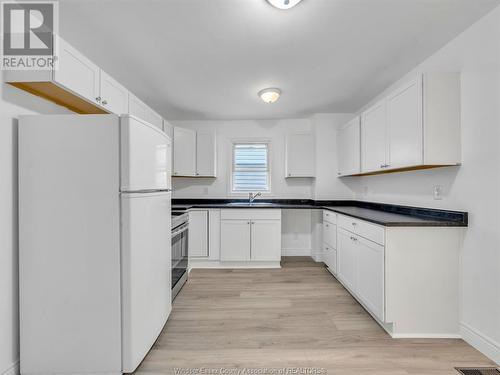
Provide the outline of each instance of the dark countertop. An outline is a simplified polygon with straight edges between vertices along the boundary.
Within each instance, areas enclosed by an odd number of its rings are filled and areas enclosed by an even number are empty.
[[[192,208],[210,208],[233,209],[264,208],[287,209],[324,209],[371,222],[379,225],[391,227],[468,227],[468,212],[451,211],[416,207],[402,206],[378,203],[345,200],[341,201],[287,200],[256,201],[252,206],[241,200],[217,199],[207,200],[199,199],[173,199],[172,204],[172,210],[186,210]]]
[[[325,206],[324,209],[330,210],[335,212],[381,225],[392,227],[419,227],[460,226],[464,226],[463,224],[457,221],[452,221],[444,219],[430,218],[399,214],[377,210],[350,206],[346,207],[331,207]]]

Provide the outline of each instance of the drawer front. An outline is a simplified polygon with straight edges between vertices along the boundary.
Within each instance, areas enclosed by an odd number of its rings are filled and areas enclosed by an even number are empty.
[[[382,227],[362,220],[347,216],[343,215],[338,215],[338,223],[339,227],[343,228],[367,239],[382,245],[386,244],[385,243],[385,229]]]
[[[246,208],[243,209],[221,209],[221,219],[224,220],[260,219],[267,220],[281,220],[281,209],[266,209]]]
[[[328,222],[323,222],[323,242],[333,248],[336,249],[337,241],[337,226]]]
[[[323,250],[323,256],[324,262],[331,271],[336,275],[337,273],[337,251],[331,247],[329,245],[325,244]]]
[[[328,222],[334,224],[338,223],[337,222],[337,215],[335,212],[326,210],[323,210],[323,222]]]

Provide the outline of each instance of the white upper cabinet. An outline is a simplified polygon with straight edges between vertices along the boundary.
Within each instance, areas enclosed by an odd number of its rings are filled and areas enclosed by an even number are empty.
[[[83,98],[99,105],[100,87],[100,68],[89,60],[82,54],[61,38],[58,38],[58,46],[59,50],[58,61],[58,68],[53,71],[53,78],[56,83],[63,86]]]
[[[128,103],[129,99],[128,96],[129,94],[127,89],[102,70],[100,70],[100,99],[98,100],[99,104],[111,112],[119,115],[128,113]]]
[[[460,73],[428,73],[423,76],[423,96],[424,146],[423,165],[457,165],[461,164],[461,82]]]
[[[196,176],[196,133],[194,130],[178,127],[174,127],[174,145],[173,149],[174,159],[173,176]]]
[[[150,108],[148,106],[148,109],[147,114],[145,120],[151,124],[159,128],[159,129],[163,129],[163,118],[156,112]]]
[[[341,176],[357,174],[361,172],[360,145],[360,117],[358,116],[342,127],[338,132],[337,144],[338,166],[338,175]]]
[[[208,130],[202,130],[196,131],[184,128],[174,127],[173,136],[174,134],[174,170],[173,176],[204,177],[216,177],[216,166],[217,162],[216,151],[216,136],[214,131]]]
[[[129,96],[129,114],[144,120],[147,121],[148,106],[133,94],[130,91]]]
[[[129,93],[129,114],[137,117],[163,130],[163,118],[159,115],[137,97],[131,93]]]
[[[130,114],[163,130],[163,118],[109,75],[60,37],[56,37],[55,42],[58,47],[54,50],[58,52],[56,67],[52,70],[13,70],[5,71],[3,77],[4,81],[14,86],[39,96],[63,106],[77,113],[86,114],[95,114],[114,113],[119,115],[124,114]]]
[[[311,133],[294,133],[286,135],[286,167],[285,176],[286,178],[295,177],[315,177],[315,155],[314,138]]]
[[[460,73],[426,73],[415,78],[397,88],[385,98],[361,114],[361,173],[371,173],[461,165],[460,105]],[[341,163],[347,151],[343,148],[339,157]],[[341,165],[341,175],[357,173],[343,173]]]
[[[398,168],[422,164],[423,160],[423,140],[422,76],[401,87],[387,97],[387,133],[389,150],[388,155],[387,168]]]
[[[215,132],[211,131],[197,131],[196,136],[196,176],[205,177],[216,177],[216,141]]]
[[[386,162],[387,147],[386,126],[386,104],[385,100],[382,100],[361,114],[361,172],[373,172],[385,168]]]

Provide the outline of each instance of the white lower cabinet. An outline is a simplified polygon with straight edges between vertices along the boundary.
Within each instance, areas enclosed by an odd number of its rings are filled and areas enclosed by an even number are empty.
[[[353,239],[353,234],[344,229],[340,228],[338,230],[338,246],[337,250],[338,262],[338,277],[351,292],[356,292],[356,264],[357,260],[356,253],[356,245]]]
[[[337,214],[337,278],[348,290],[393,337],[440,337],[444,338],[459,337],[459,293],[458,286],[459,254],[463,228],[443,227],[385,227],[345,215]],[[324,254],[330,254],[325,248]],[[326,262],[329,255],[325,255]]]
[[[345,228],[338,228],[338,277],[344,284],[369,310],[378,319],[383,322],[384,318],[385,287],[384,282],[384,246],[360,236]],[[339,221],[339,223],[347,222],[346,217],[342,216]]]
[[[328,210],[323,210],[323,261],[327,266],[330,271],[335,275],[337,275],[337,240],[337,217],[336,213]]]
[[[373,242],[360,237],[353,236],[353,240],[355,249],[356,263],[356,291],[359,297],[362,301],[380,321],[384,321],[384,247]]]
[[[221,210],[221,218],[220,261],[227,261],[242,262],[253,261],[260,261],[279,262],[281,258],[281,210],[251,209],[230,209],[226,210]]]
[[[324,262],[334,275],[337,275],[337,250],[330,246],[326,244],[325,243],[323,250],[323,260]]]
[[[281,257],[281,220],[260,220],[256,219],[251,221],[251,240],[250,259],[258,261],[279,261]]]
[[[251,223],[249,219],[240,219],[238,220],[221,220],[221,261],[246,261],[250,260],[251,243],[250,242],[251,237],[250,230]]]
[[[190,257],[208,257],[209,253],[209,249],[208,222],[209,210],[193,210],[189,212],[189,218],[188,253]]]
[[[323,222],[323,242],[333,248],[336,248],[337,236],[337,227],[336,225],[331,223],[332,222]]]

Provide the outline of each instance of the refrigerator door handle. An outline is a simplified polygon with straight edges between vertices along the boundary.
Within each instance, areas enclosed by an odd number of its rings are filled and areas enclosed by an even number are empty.
[[[143,189],[139,190],[121,190],[122,193],[151,193],[168,192],[172,192],[172,190],[170,189]]]

